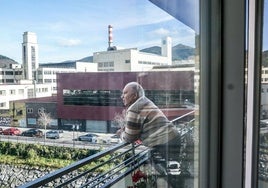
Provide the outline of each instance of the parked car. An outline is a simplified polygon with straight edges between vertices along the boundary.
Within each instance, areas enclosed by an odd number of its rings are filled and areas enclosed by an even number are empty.
[[[50,130],[52,131],[47,131],[46,134],[46,138],[54,139],[58,139],[62,137],[63,135],[62,136],[63,131],[55,130]]]
[[[167,173],[171,175],[179,175],[181,174],[180,163],[176,161],[168,161]]]
[[[94,143],[98,143],[97,142],[99,136],[95,134],[89,133],[88,134],[82,135],[78,137],[78,140],[81,141],[86,141]]]
[[[97,138],[97,143],[104,144],[117,144],[122,142],[119,136],[115,134],[115,135],[110,136],[106,137],[108,136],[100,137]]]
[[[22,136],[37,137],[42,137],[43,136],[43,132],[41,130],[37,129],[32,128],[34,129],[29,129],[21,133]]]
[[[21,133],[21,132],[18,128],[12,127],[10,128],[4,129],[2,133],[4,135],[20,135]]]
[[[114,136],[113,134],[110,138],[110,143],[121,143],[122,141],[118,135],[116,133]]]
[[[3,130],[4,129],[0,128],[0,134],[3,134]]]

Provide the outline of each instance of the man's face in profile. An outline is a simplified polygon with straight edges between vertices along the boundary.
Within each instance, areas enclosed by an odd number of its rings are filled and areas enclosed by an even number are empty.
[[[127,86],[123,89],[123,93],[122,93],[121,97],[123,101],[123,104],[128,107],[129,106],[134,103],[137,99],[138,98],[137,96],[137,92],[134,91],[132,87],[128,85],[129,86]]]

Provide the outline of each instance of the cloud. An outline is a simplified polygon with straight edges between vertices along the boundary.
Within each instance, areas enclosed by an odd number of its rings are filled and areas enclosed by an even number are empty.
[[[81,40],[77,39],[60,39],[59,41],[58,39],[58,44],[61,46],[67,47],[71,47],[80,45],[82,43]]]
[[[170,31],[166,29],[162,28],[158,28],[160,29],[153,30],[151,33],[151,34],[159,36],[169,36],[170,35]]]

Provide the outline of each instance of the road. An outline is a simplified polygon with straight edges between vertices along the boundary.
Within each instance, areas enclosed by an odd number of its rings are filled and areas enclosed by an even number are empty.
[[[36,144],[36,143],[44,145],[59,146],[66,147],[79,148],[94,149],[98,149],[103,148],[101,149],[107,148],[113,145],[117,144],[117,140],[111,139],[110,137],[115,134],[93,133],[99,135],[98,142],[99,143],[92,143],[85,141],[78,141],[76,140],[78,136],[83,135],[89,133],[87,132],[63,131],[63,135],[61,138],[57,139],[50,139],[42,137],[40,138],[34,137],[18,136],[0,135],[0,141],[9,141],[23,143],[27,143]],[[29,128],[19,128],[22,132],[28,129]],[[45,133],[46,132],[50,130],[39,129],[41,130]],[[0,127],[4,129],[9,128],[7,127]],[[102,142],[107,142],[110,144],[104,143]],[[113,141],[110,143],[109,142]]]

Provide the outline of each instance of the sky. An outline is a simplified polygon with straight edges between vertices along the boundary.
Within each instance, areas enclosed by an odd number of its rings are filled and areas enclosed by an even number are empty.
[[[1,29],[0,30],[0,54],[8,57],[20,63],[22,62],[22,47],[23,33],[27,31],[36,33],[38,42],[39,52],[39,63],[60,62],[68,60],[77,60],[85,57],[92,56],[94,52],[106,51],[108,46],[108,25],[113,25],[113,42],[112,46],[117,46],[117,48],[136,48],[141,49],[153,46],[160,46],[162,37],[171,36],[173,45],[181,43],[188,46],[195,47],[195,31],[174,18],[147,0],[97,0],[97,1],[83,0],[0,0],[1,7],[0,16]],[[265,0],[264,33],[268,32],[268,0]],[[263,35],[263,49],[268,51],[268,35]]]
[[[117,48],[135,48],[142,49],[148,47],[161,45],[161,39],[166,36],[171,36],[173,45],[181,43],[188,46],[194,47],[195,43],[194,39],[195,35],[194,31],[163,11],[147,0],[97,0],[97,1],[83,0],[0,0],[1,5],[0,18],[1,27],[0,32],[0,54],[8,57],[20,63],[22,58],[22,47],[23,33],[27,31],[36,33],[38,42],[39,52],[39,63],[58,62],[69,60],[76,60],[93,55],[93,52],[106,51],[108,46],[108,25],[113,25],[113,42],[112,46],[117,46]]]
[[[268,31],[268,0],[264,0],[264,9],[263,20],[264,18],[263,23],[263,50],[268,50],[268,33],[267,35]]]

